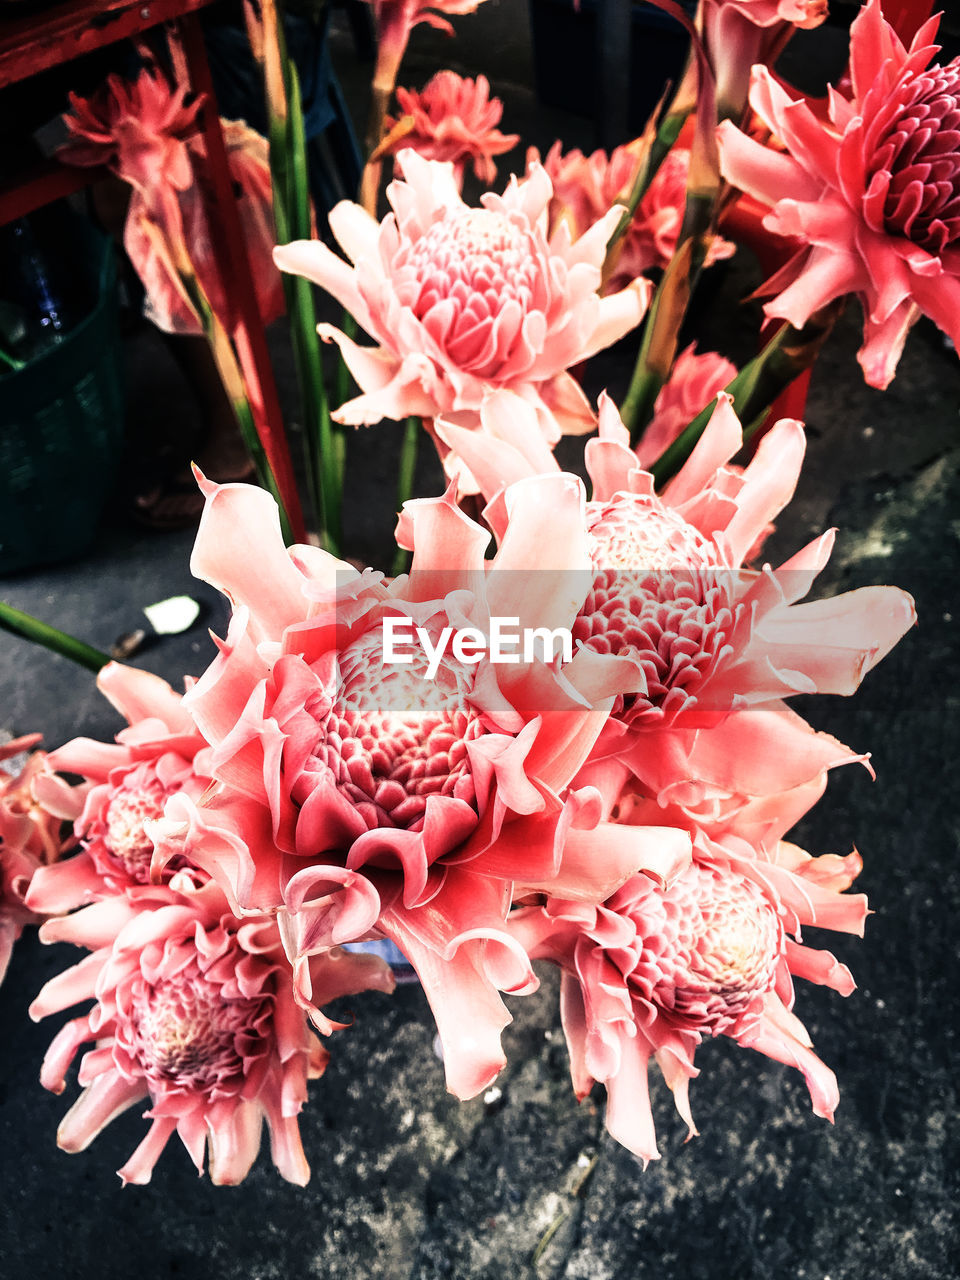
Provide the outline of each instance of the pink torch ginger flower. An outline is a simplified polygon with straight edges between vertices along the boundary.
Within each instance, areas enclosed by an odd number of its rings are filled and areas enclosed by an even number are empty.
[[[640,202],[630,226],[619,243],[613,267],[603,286],[603,293],[617,293],[643,274],[666,266],[674,254],[683,221],[690,150],[674,146],[665,159]],[[580,235],[605,214],[614,204],[627,202],[639,163],[636,144],[621,145],[608,155],[600,149],[587,156],[576,149],[564,154],[559,140],[552,146],[543,163],[554,187],[549,212],[551,228],[566,223],[573,235]],[[708,264],[732,255],[736,246],[716,236],[708,253]],[[536,149],[528,151],[528,166],[540,161]]]
[[[609,411],[589,463],[595,486],[587,517],[597,575],[574,631],[588,646],[639,661],[646,679],[646,693],[625,696],[595,749],[594,760],[616,755],[659,803],[693,807],[787,792],[815,783],[827,769],[859,758],[829,735],[816,733],[783,702],[798,692],[850,694],[915,621],[913,600],[893,587],[865,588],[827,600],[800,603],[833,549],[833,531],[814,541],[776,570],[743,570],[743,561],[793,494],[805,450],[802,427],[789,419],[776,423],[745,470],[727,468],[727,460],[739,450],[742,430],[724,394],[688,462],[657,496],[649,476],[637,467],[624,429]]]
[[[363,394],[341,406],[334,417],[347,424],[376,423],[382,418],[455,414],[461,426],[480,427],[480,406],[493,391],[510,390],[534,408],[538,434],[552,447],[561,435],[592,430],[595,417],[568,368],[617,340],[640,322],[649,298],[650,284],[641,280],[606,298],[597,297],[606,245],[620,212],[611,208],[576,240],[565,226],[546,234],[546,211],[552,188],[546,173],[535,165],[524,182],[513,180],[504,195],[484,194],[480,209],[463,204],[450,167],[405,151],[400,156],[404,177],[387,188],[394,211],[380,225],[358,206],[344,201],[330,214],[331,229],[354,264],[352,269],[319,241],[300,241],[276,249],[275,258],[281,269],[305,276],[332,293],[379,345],[362,348],[329,324],[319,326],[322,337],[337,342]]]
[[[811,29],[820,25],[828,15],[828,0],[704,0],[701,19],[705,46],[715,75],[718,117],[741,120],[746,104],[751,66],[757,64],[774,65],[796,28]]]
[[[851,98],[831,92],[828,122],[819,120],[804,101],[796,100],[762,68],[755,69],[751,97],[753,108],[786,148],[787,155],[761,146],[727,123],[720,128],[722,168],[727,179],[771,209],[763,223],[769,230],[798,239],[802,247],[763,288],[773,296],[765,312],[801,327],[817,309],[851,292],[859,296],[864,312],[864,342],[858,355],[868,385],[885,388],[893,377],[908,331],[922,312],[960,344],[960,59],[943,66],[932,62],[938,18],[924,24],[906,49],[883,17],[878,0],[870,0],[851,27]]]
[[[98,674],[98,687],[129,723],[112,745],[79,738],[50,754],[53,767],[83,776],[87,784],[85,799],[74,828],[83,850],[75,856],[43,869],[31,888],[30,904],[47,911],[66,911],[91,900],[169,877],[187,864],[183,858],[169,853],[165,869],[155,868],[151,824],[162,818],[167,798],[182,791],[198,800],[210,783],[209,749],[182,705],[182,700],[164,680],[146,672],[111,662]]]
[[[708,9],[737,12],[757,26],[766,27],[779,23],[786,22],[803,29],[810,29],[821,25],[828,15],[828,0],[704,0]]]
[[[497,128],[502,116],[503,104],[497,97],[490,98],[490,86],[486,77],[464,78],[449,70],[437,72],[420,93],[399,87],[396,94],[401,114],[399,119],[388,118],[385,125],[390,132],[378,154],[395,154],[401,149],[410,148],[425,159],[453,163],[458,186],[462,187],[465,166],[470,162],[477,178],[489,187],[495,180],[497,172],[493,157],[510,151],[519,142],[519,135],[505,135]]]
[[[187,89],[172,90],[160,71],[144,68],[136,80],[129,82],[117,76],[110,77],[101,91],[90,99],[71,97],[72,112],[63,119],[72,138],[63,157],[78,165],[107,165],[148,199],[159,201],[170,191],[185,191],[194,180],[186,140],[198,127],[196,118],[203,102],[196,100],[187,106]]]
[[[653,417],[636,450],[637,459],[641,467],[648,469],[696,417],[737,374],[737,369],[729,360],[714,352],[696,353],[692,344],[677,357],[669,378],[657,397]]]
[[[310,1176],[296,1120],[307,1095],[307,1081],[323,1073],[328,1056],[293,1000],[290,972],[273,918],[236,919],[213,883],[199,889],[185,871],[173,883],[104,900],[42,926],[41,939],[85,946],[92,954],[46,984],[29,1010],[36,1020],[92,998],[93,1009],[67,1023],[55,1037],[44,1059],[40,1082],[57,1094],[65,1089],[65,1074],[81,1045],[94,1042],[79,1064],[81,1095],[60,1124],[57,1143],[67,1152],[83,1151],[111,1119],[137,1103],[149,1101],[150,1131],[119,1173],[124,1183],[145,1184],[169,1138],[177,1132],[200,1173],[207,1157],[212,1182],[227,1185],[242,1182],[258,1153],[263,1121],[269,1129],[273,1162],[284,1179],[304,1186]],[[314,994],[320,1003],[370,988],[391,990],[393,978],[377,957],[335,951],[312,962]]]
[[[133,188],[125,225],[124,246],[146,290],[145,313],[166,332],[200,334],[203,328],[180,279],[184,262],[194,271],[215,313],[229,330],[234,327],[233,305],[214,261],[203,189],[207,152],[196,122],[202,99],[185,106],[186,88],[171,89],[160,70],[144,68],[132,84],[112,75],[100,91],[87,100],[71,95],[72,113],[63,118],[74,139],[59,152],[62,159],[77,165],[104,165]],[[282,281],[271,259],[274,242],[271,206],[272,192],[267,141],[241,122],[222,121],[230,174],[238,194],[238,211],[245,236],[256,295],[265,324],[284,311]]]
[[[75,818],[80,804],[78,792],[55,775],[43,751],[32,753],[23,768],[15,775],[5,769],[3,763],[36,745],[41,735],[35,734],[0,744],[0,984],[6,973],[14,945],[26,924],[40,923],[38,915],[25,904],[32,880],[39,869],[56,861],[66,844],[61,838],[62,821]]]
[[[444,15],[457,16],[473,13],[483,0],[368,0],[374,12],[378,38],[378,53],[374,79],[374,86],[389,91],[393,89],[410,34],[414,27],[423,23],[453,36],[455,30]]]
[[[826,600],[800,603],[831,554],[834,532],[824,534],[775,570],[744,570],[744,560],[792,496],[806,447],[801,423],[783,419],[766,435],[750,464],[741,470],[727,465],[743,444],[741,428],[727,395],[721,392],[717,409],[686,463],[659,494],[637,460],[612,401],[601,399],[599,438],[588,441],[585,460],[594,485],[584,522],[595,576],[574,625],[574,637],[587,648],[638,663],[643,690],[619,696],[582,779],[599,786],[595,769],[606,757],[626,766],[659,804],[726,813],[751,801],[812,785],[828,768],[860,758],[829,735],[817,734],[782,701],[796,693],[851,693],[916,620],[913,600],[892,586],[865,588]],[[515,408],[490,405],[484,433],[466,432],[441,420],[437,431],[472,471],[489,500],[486,516],[497,534],[506,528],[498,485],[556,464],[550,455],[531,460],[513,442],[524,435]]]
[[[449,1089],[470,1097],[491,1082],[504,1063],[499,1034],[510,1018],[497,991],[524,993],[537,985],[528,960],[505,929],[513,893],[551,888],[565,896],[599,899],[640,869],[664,880],[690,855],[686,832],[602,824],[597,790],[569,791],[605,721],[616,690],[635,687],[635,664],[584,650],[563,669],[536,661],[498,667],[485,651],[474,662],[445,651],[430,679],[422,646],[405,662],[387,659],[388,634],[396,622],[422,627],[435,647],[445,627],[489,629],[491,618],[517,618],[519,627],[570,627],[590,581],[581,484],[558,474],[528,481],[507,496],[511,528],[490,566],[483,561],[488,534],[456,508],[452,495],[408,503],[401,521],[405,538],[416,546],[411,573],[387,585],[371,569],[361,574],[312,547],[284,549],[274,503],[262,490],[205,484],[207,503],[192,562],[193,571],[229,595],[235,610],[221,653],[184,701],[212,748],[212,772],[221,789],[198,806],[182,792],[166,804],[172,846],[217,879],[238,911],[278,911],[299,1001],[313,1008],[308,959],[334,945],[385,935],[400,947],[422,980],[440,1029]]]
[[[848,995],[855,988],[850,972],[829,953],[800,945],[800,926],[813,924],[862,936],[866,905],[863,895],[842,895],[860,869],[860,856],[812,858],[792,845],[780,842],[772,859],[759,859],[749,845],[733,838],[720,845],[699,834],[694,843],[695,860],[666,887],[636,876],[600,906],[554,900],[513,913],[510,926],[531,956],[556,962],[562,969],[561,1009],[575,1091],[582,1099],[599,1079],[607,1088],[606,1126],[612,1135],[645,1162],[659,1157],[647,1085],[648,1063],[655,1058],[692,1136],[696,1134],[688,1099],[689,1080],[698,1074],[693,1055],[703,1039],[722,1034],[804,1072],[815,1113],[831,1120],[839,1098],[835,1076],[814,1053],[803,1025],[793,1013],[793,976],[800,976]]]

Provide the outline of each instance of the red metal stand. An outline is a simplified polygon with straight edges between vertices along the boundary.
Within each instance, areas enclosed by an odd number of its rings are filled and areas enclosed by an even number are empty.
[[[0,89],[115,42],[140,35],[162,23],[168,23],[168,39],[182,43],[191,90],[204,96],[203,129],[210,175],[208,219],[216,234],[211,237],[218,271],[238,304],[234,336],[256,424],[296,537],[301,542],[307,538],[264,329],[258,309],[247,252],[228,167],[227,154],[197,12],[212,0],[70,0],[54,8],[0,25]],[[104,176],[101,169],[78,169],[53,163],[0,185],[0,224],[11,221]]]
[[[212,0],[68,0],[60,5],[11,20],[5,19],[0,27],[0,88],[27,79],[53,67],[63,65],[81,56],[126,38],[135,37],[155,26],[207,6]]]

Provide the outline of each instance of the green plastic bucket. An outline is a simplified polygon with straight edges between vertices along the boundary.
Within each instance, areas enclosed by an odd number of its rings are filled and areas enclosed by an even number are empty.
[[[115,251],[112,242],[84,221],[80,244],[98,285],[96,307],[56,345],[28,362],[21,370],[0,376],[0,575],[80,556],[90,547],[114,477],[123,440],[123,388],[117,297]]]

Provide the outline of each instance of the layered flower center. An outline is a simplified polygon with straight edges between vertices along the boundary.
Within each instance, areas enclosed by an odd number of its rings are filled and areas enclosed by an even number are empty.
[[[865,141],[867,158],[865,212],[870,226],[903,236],[932,253],[939,254],[960,239],[960,58],[944,66],[936,65],[923,72],[904,76],[888,101],[869,122]]]
[[[655,935],[644,936],[640,963],[632,980],[639,981],[644,995],[692,1030],[710,1034],[741,1034],[746,1028],[745,1021],[757,1008],[761,996],[774,987],[776,966],[783,946],[783,929],[775,908],[757,887],[749,882],[701,865],[693,865],[661,895],[664,917]],[[642,917],[639,926],[642,932],[647,928]]]
[[[134,986],[124,1046],[150,1082],[160,1086],[183,1088],[192,1092],[236,1093],[247,1074],[250,1061],[264,1054],[267,1042],[264,1024],[272,1016],[272,996],[266,994],[251,998],[229,993],[222,984],[211,980],[202,972],[196,958],[191,958],[176,974],[148,983],[140,979]]]
[[[146,821],[162,818],[166,791],[158,779],[141,777],[124,784],[111,799],[106,809],[103,842],[107,852],[119,867],[136,883],[148,883],[150,875],[150,867],[154,846],[144,827]]]
[[[478,714],[466,703],[473,677],[469,668],[445,658],[433,678],[427,677],[428,657],[420,648],[414,649],[411,663],[402,665],[384,662],[382,631],[377,628],[351,643],[339,654],[340,684],[335,699],[318,720],[319,736],[293,795],[303,805],[316,785],[318,773],[333,780],[335,786],[367,829],[387,827],[421,830],[428,799],[432,796],[453,797],[473,804],[475,793],[466,743],[482,732]]]
[[[117,779],[113,776],[105,801],[87,827],[85,843],[101,874],[113,877],[118,872],[135,884],[150,884],[155,845],[146,829],[146,823],[162,818],[167,799],[185,787],[200,790],[202,785],[189,762],[175,753],[169,753],[154,760],[141,762]],[[168,847],[161,878],[167,882],[177,871],[187,868],[205,879],[182,853],[172,853]]]
[[[587,515],[591,542],[591,557],[597,569],[654,571],[719,566],[721,562],[716,546],[675,511],[654,498],[620,493],[608,503],[589,503]]]
[[[399,254],[394,269],[394,281],[400,304],[410,307],[435,341],[458,366],[481,378],[495,378],[516,352],[527,313],[545,311],[549,300],[542,262],[533,235],[514,218],[494,210],[478,209],[435,222],[426,233]],[[539,335],[528,333],[534,347],[542,344],[546,328]],[[527,365],[533,361],[534,349],[522,353]]]
[[[626,696],[614,709],[615,716],[629,723],[651,718],[673,717],[686,707],[721,659],[734,618],[729,599],[729,572],[722,569],[718,548],[674,511],[653,499],[620,494],[608,505],[591,504],[592,558],[597,571],[590,591],[573,628],[574,639],[601,653],[628,654],[639,662],[646,678],[647,694]]]

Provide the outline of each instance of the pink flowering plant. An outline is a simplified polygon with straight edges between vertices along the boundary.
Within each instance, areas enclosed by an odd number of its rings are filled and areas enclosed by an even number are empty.
[[[59,154],[69,163],[82,166],[104,165],[133,189],[124,227],[124,247],[145,288],[145,312],[159,328],[172,333],[203,333],[203,320],[191,298],[186,273],[194,275],[208,302],[230,332],[234,327],[233,300],[215,268],[211,243],[213,235],[201,195],[205,154],[198,119],[201,99],[187,100],[185,89],[172,89],[159,68],[145,66],[133,82],[113,76],[89,99],[71,96],[72,111],[63,117],[71,138]],[[258,304],[265,321],[274,320],[283,310],[281,280],[270,259],[273,242],[269,165],[265,140],[238,120],[223,122],[230,174],[241,196],[238,205],[246,235]]]
[[[611,292],[656,269],[664,269],[675,253],[683,221],[690,161],[690,149],[676,145],[668,153],[639,202],[633,218],[616,245],[616,251],[607,264],[603,292]],[[611,207],[628,203],[643,148],[635,144],[615,148],[609,157],[601,149],[585,157],[578,149],[565,154],[558,140],[542,162],[554,186],[549,212],[551,224],[565,223],[579,236]],[[733,255],[736,246],[716,236],[707,255],[711,262]],[[528,166],[540,162],[534,148],[528,155]]]
[[[388,193],[394,212],[379,225],[357,205],[341,204],[331,213],[331,227],[352,260],[352,270],[320,241],[298,242],[276,249],[277,264],[328,289],[379,344],[368,348],[330,325],[320,326],[321,337],[337,343],[362,393],[333,414],[338,421],[356,425],[417,415],[431,422],[441,414],[454,414],[467,429],[482,430],[482,406],[495,392],[508,392],[533,408],[539,436],[551,446],[563,435],[592,431],[596,417],[569,366],[610,345],[640,323],[649,297],[650,283],[641,276],[616,294],[598,296],[606,246],[620,213],[615,207],[576,239],[564,225],[549,236],[545,212],[553,190],[546,172],[537,165],[521,183],[513,179],[503,195],[484,195],[480,208],[471,208],[461,200],[450,165],[426,160],[410,150],[399,153],[405,179],[392,182]],[[463,472],[461,490],[477,491]]]
[[[852,26],[849,71],[820,103],[793,90],[772,68],[788,39],[826,18],[820,0],[701,0],[686,70],[637,139],[587,156],[560,143],[475,201],[462,191],[467,168],[487,187],[519,137],[500,132],[502,109],[488,82],[441,70],[418,94],[395,85],[412,32],[472,13],[479,0],[373,0],[378,46],[362,189],[329,213],[330,243],[317,236],[297,191],[298,92],[271,2],[247,12],[269,104],[276,265],[284,274],[300,374],[315,388],[316,537],[294,542],[282,508],[264,488],[197,479],[205,503],[190,568],[229,602],[227,628],[184,693],[0,608],[0,621],[98,669],[98,686],[127,723],[110,744],[79,737],[0,781],[0,973],[26,923],[85,952],[35,997],[34,1018],[75,1011],[52,1037],[40,1082],[59,1094],[77,1057],[79,1090],[57,1136],[65,1151],[82,1151],[119,1112],[142,1105],[150,1128],[119,1173],[125,1183],[144,1184],[173,1134],[218,1185],[242,1181],[267,1135],[279,1175],[301,1185],[310,1174],[296,1119],[348,1025],[334,1000],[393,990],[394,973],[376,951],[391,943],[427,996],[448,1089],[461,1100],[483,1093],[505,1068],[510,1001],[535,998],[545,964],[560,970],[560,1014],[576,1097],[604,1086],[607,1130],[644,1163],[660,1155],[647,1077],[661,1073],[692,1136],[692,1086],[720,1034],[803,1073],[814,1113],[832,1121],[841,1087],[803,1026],[801,978],[848,997],[854,977],[806,928],[862,935],[867,912],[857,851],[806,853],[790,837],[842,765],[871,769],[868,751],[820,731],[800,695],[851,695],[916,622],[912,598],[892,585],[817,596],[837,530],[827,529],[774,564],[763,551],[800,478],[806,446],[800,389],[848,296],[864,307],[863,373],[875,387],[890,382],[909,329],[921,312],[959,338],[960,70],[936,62],[934,19],[903,40],[870,0]],[[148,76],[74,111],[75,159],[106,159],[134,184],[144,217],[185,239],[195,105]],[[346,558],[335,516],[343,495],[345,426],[379,431],[406,419],[389,572]],[[763,287],[766,318],[754,359],[737,364],[689,338],[690,298],[746,241],[777,269]],[[613,347],[633,365],[624,395],[596,394],[583,369]],[[447,475],[443,491],[414,496],[416,442],[426,432]],[[343,311],[314,334],[311,285]],[[557,448],[564,436],[584,437],[582,476]],[[325,382],[324,353],[338,362],[336,384]]]
[[[66,941],[89,950],[87,957],[46,984],[29,1009],[36,1020],[91,999],[93,1008],[63,1025],[51,1043],[41,1070],[41,1084],[56,1093],[64,1091],[66,1071],[81,1046],[93,1042],[80,1061],[79,1082],[83,1091],[60,1124],[57,1143],[67,1152],[83,1151],[111,1119],[133,1105],[148,1102],[149,1131],[118,1174],[124,1183],[146,1184],[167,1141],[177,1133],[201,1174],[206,1162],[213,1183],[226,1186],[242,1181],[258,1154],[264,1121],[269,1131],[272,1160],[283,1178],[303,1186],[310,1174],[298,1131],[297,1116],[307,1096],[307,1081],[321,1076],[329,1055],[296,1011],[287,963],[273,919],[236,918],[214,884],[202,885],[185,869],[167,885],[113,896],[46,923],[40,932],[45,941]],[[313,964],[313,982],[318,1002],[369,988],[392,989],[390,971],[375,957],[330,951]]]
[[[907,48],[884,18],[880,0],[869,0],[851,28],[849,83],[830,94],[828,120],[818,120],[803,99],[794,97],[761,66],[755,68],[750,94],[752,108],[785,150],[767,150],[726,122],[719,137],[725,177],[770,209],[763,223],[771,232],[797,240],[799,248],[780,272],[765,284],[767,314],[802,328],[814,313],[851,293],[858,297],[864,312],[864,341],[858,356],[868,384],[884,389],[892,379],[909,330],[922,313],[928,316],[957,344],[960,309],[960,202],[956,182],[960,159],[960,63],[937,63],[936,17],[922,26]]]
[[[209,105],[204,96],[190,94],[185,84],[175,85],[146,49],[140,50],[143,65],[132,80],[113,74],[87,98],[70,94],[71,109],[62,118],[69,138],[58,154],[67,163],[83,167],[102,166],[130,188],[123,233],[124,248],[144,288],[144,312],[161,330],[178,335],[202,335],[260,482],[280,499],[285,523],[291,531],[301,526],[299,499],[293,486],[292,467],[285,437],[271,429],[262,380],[252,346],[248,302],[265,325],[284,312],[283,282],[271,258],[281,211],[273,206],[268,141],[240,121],[219,120],[205,133],[200,130]],[[218,130],[224,171],[219,176],[235,198],[237,230],[231,270],[240,269],[247,276],[244,289],[232,284],[223,264],[230,259],[221,244],[220,212],[211,208],[212,168],[209,133]]]
[[[502,117],[503,106],[499,99],[490,97],[490,86],[486,77],[464,78],[451,71],[440,71],[418,92],[398,86],[396,93],[399,113],[397,118],[388,117],[384,124],[390,130],[379,148],[381,152],[395,154],[403,148],[411,148],[426,159],[452,163],[460,187],[467,165],[471,165],[474,175],[486,186],[493,185],[497,172],[494,157],[510,151],[519,143],[519,135],[502,133],[497,127]]]
[[[27,904],[28,893],[39,870],[51,866],[72,843],[65,822],[79,814],[80,794],[56,774],[44,752],[30,750],[38,745],[40,734],[34,734],[0,744],[0,984],[6,975],[15,943],[21,935],[25,925],[38,923],[40,918]]]

